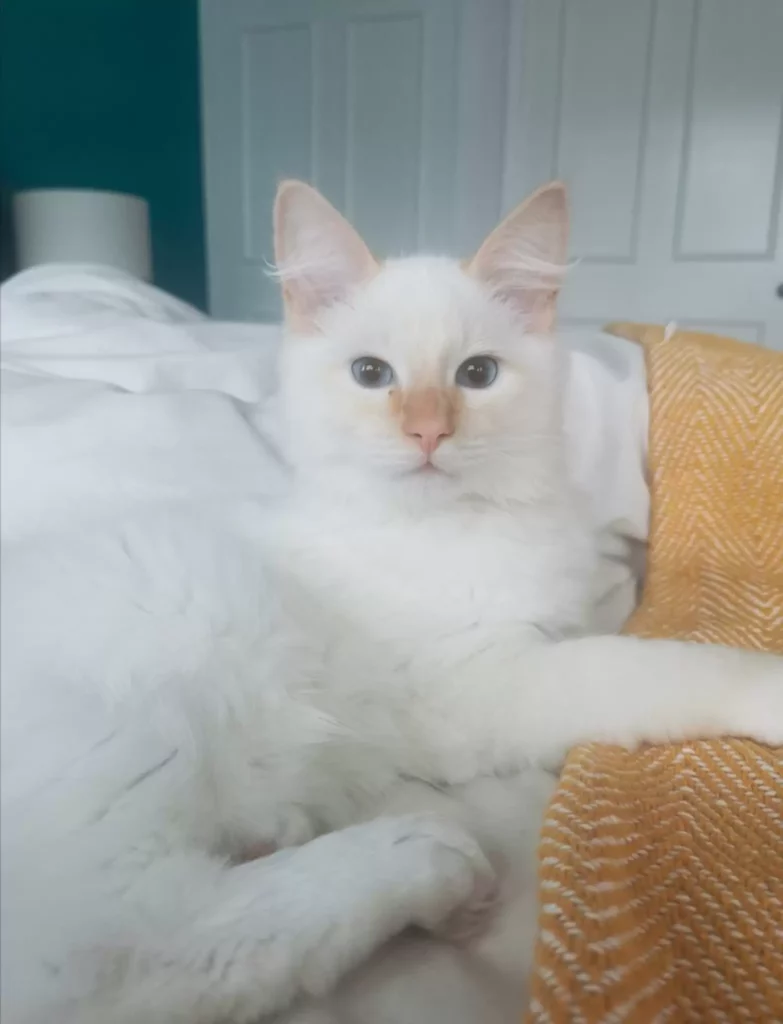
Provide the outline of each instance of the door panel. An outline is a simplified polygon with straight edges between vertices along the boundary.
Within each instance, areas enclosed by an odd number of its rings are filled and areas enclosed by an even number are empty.
[[[687,112],[679,197],[681,209],[674,249],[680,259],[769,259],[772,249],[780,155],[781,105],[783,98],[783,5],[773,0],[738,4],[730,0],[713,0],[697,5],[697,15],[692,31],[693,61],[684,105]]]
[[[572,4],[558,27],[562,35],[558,107],[552,159],[553,175],[569,181],[572,209],[571,255],[583,262],[626,263],[636,259],[637,227],[649,77],[652,0],[618,4],[616,0],[593,0],[589,3]],[[613,31],[607,33],[606,24],[613,24]],[[617,46],[617,38],[624,40],[621,48]]]

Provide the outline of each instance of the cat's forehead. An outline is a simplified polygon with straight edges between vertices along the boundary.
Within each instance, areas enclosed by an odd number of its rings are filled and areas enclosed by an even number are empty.
[[[491,345],[498,341],[491,336],[498,331],[498,315],[495,305],[481,287],[468,276],[457,261],[439,257],[414,257],[387,262],[355,302],[350,334],[357,334],[376,349],[378,355],[403,357],[414,364],[426,365],[473,350],[483,343]]]

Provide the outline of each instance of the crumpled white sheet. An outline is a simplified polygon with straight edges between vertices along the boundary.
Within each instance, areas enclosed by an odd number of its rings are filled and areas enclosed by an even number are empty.
[[[118,270],[99,266],[52,264],[25,271],[4,284],[0,296],[2,391],[1,519],[3,539],[16,540],[131,513],[136,505],[162,501],[230,503],[269,492],[280,484],[280,470],[258,430],[259,411],[274,385],[279,326],[215,322],[177,299]],[[567,336],[569,374],[565,407],[570,459],[575,479],[588,497],[595,524],[640,540],[646,538],[649,503],[644,471],[647,403],[642,355],[630,344],[588,330]]]
[[[3,285],[0,297],[0,362],[2,373],[0,480],[2,536],[6,542],[131,514],[138,506],[156,502],[230,503],[269,492],[280,482],[280,468],[250,420],[273,385],[279,328],[261,325],[218,324],[177,300],[123,273],[109,268],[53,265],[26,271]]]

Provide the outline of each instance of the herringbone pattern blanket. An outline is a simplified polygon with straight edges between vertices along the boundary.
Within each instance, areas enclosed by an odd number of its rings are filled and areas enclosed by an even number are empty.
[[[571,752],[546,820],[540,848],[541,912],[529,1017],[530,1024],[684,1022],[783,1022],[783,754],[740,739],[648,748],[635,753],[595,744]],[[710,335],[679,332],[667,338],[661,328],[615,324],[612,331],[645,345],[650,393],[650,458],[652,513],[648,576],[643,602],[626,629],[636,634],[783,651],[783,354]]]

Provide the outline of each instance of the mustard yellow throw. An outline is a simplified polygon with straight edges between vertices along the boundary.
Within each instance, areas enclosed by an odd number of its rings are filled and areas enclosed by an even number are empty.
[[[531,1024],[686,1022],[783,1022],[783,752],[738,739],[646,748],[635,753],[595,744],[571,752],[545,822],[540,849],[540,927],[532,983]],[[681,331],[666,339],[661,327],[616,323],[609,330],[645,346],[650,394],[650,473],[652,513],[647,585],[641,606],[626,631],[648,637],[670,637],[783,652],[783,355],[731,339]]]

